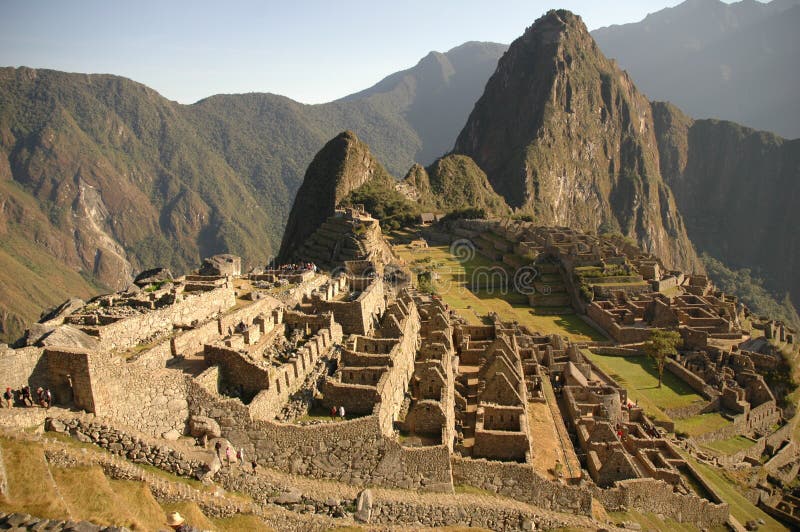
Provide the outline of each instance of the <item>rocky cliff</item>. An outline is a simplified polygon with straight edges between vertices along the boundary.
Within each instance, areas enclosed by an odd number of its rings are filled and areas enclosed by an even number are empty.
[[[660,177],[658,152],[650,104],[635,87],[628,76],[602,54],[579,17],[567,11],[549,11],[512,44],[500,61],[456,142],[454,152],[470,156],[486,173],[492,186],[511,206],[534,214],[538,223],[569,226],[588,231],[604,230],[615,231],[636,239],[643,248],[660,256],[667,264],[690,271],[702,269],[669,189]]]
[[[675,195],[676,201],[684,217],[689,235],[699,250],[707,252],[733,268],[751,268],[765,279],[767,287],[780,295],[789,289],[794,302],[800,301],[800,280],[796,273],[800,265],[800,217],[796,208],[800,201],[800,140],[785,140],[773,134],[746,128],[734,123],[714,120],[692,120],[671,104],[653,103],[653,112],[661,156],[661,173]]]

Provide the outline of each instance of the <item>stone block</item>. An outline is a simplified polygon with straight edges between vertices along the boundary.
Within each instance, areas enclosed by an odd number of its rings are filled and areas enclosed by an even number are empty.
[[[373,493],[370,489],[366,489],[359,492],[356,502],[356,512],[353,517],[360,522],[369,523],[371,518],[374,498]]]

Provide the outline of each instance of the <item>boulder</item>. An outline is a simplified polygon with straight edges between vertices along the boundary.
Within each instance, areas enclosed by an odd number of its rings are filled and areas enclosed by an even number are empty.
[[[45,424],[45,430],[60,433],[66,433],[67,429],[66,425],[58,419],[54,418],[47,418]]]
[[[356,520],[364,523],[369,523],[371,517],[373,504],[373,492],[369,489],[363,489],[358,495],[356,502],[356,510],[354,517]]]
[[[49,325],[38,323],[33,323],[25,332],[23,336],[16,345],[20,347],[28,347],[36,345],[46,336],[50,334],[55,329],[55,325]]]
[[[278,496],[274,500],[275,504],[283,505],[298,504],[302,501],[302,493],[295,490],[293,490],[287,493],[284,493]]]
[[[204,259],[199,272],[200,275],[209,276],[224,276],[228,275],[235,276],[241,275],[241,258],[237,256],[229,254],[219,254]]]
[[[64,347],[80,349],[93,350],[98,347],[98,341],[94,337],[90,336],[79,329],[69,325],[60,325],[39,339],[35,345],[42,347]]]
[[[39,323],[56,322],[52,325],[63,323],[63,319],[85,306],[85,302],[78,298],[71,298],[57,306],[44,311],[40,316]]]
[[[221,429],[218,423],[214,419],[204,416],[198,416],[196,415],[191,417],[189,421],[190,429],[190,434],[194,437],[201,437],[205,434],[209,440],[213,438],[219,438],[221,435]]]
[[[174,429],[170,429],[172,430],[167,431],[162,434],[162,438],[168,441],[176,441],[180,438],[181,434],[178,430]]]
[[[167,268],[160,267],[143,271],[135,277],[134,282],[135,285],[141,288],[148,286],[155,283],[161,283],[167,281],[171,281],[173,278],[172,272]]]

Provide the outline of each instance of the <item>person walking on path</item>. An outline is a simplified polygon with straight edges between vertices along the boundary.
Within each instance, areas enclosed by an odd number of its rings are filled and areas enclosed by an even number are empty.
[[[245,466],[244,449],[243,447],[237,451],[236,455],[237,463],[241,464],[241,466]]]
[[[227,446],[226,449],[226,458],[228,466],[230,466],[232,462],[233,454],[231,446]]]
[[[340,406],[339,409],[339,415],[342,420],[344,420],[346,415],[344,406]]]
[[[13,397],[13,393],[10,387],[7,387],[4,393],[3,394],[3,401],[7,409],[8,408],[12,408]]]

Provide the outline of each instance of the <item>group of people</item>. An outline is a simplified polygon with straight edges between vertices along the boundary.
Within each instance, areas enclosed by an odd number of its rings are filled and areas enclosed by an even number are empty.
[[[48,408],[53,405],[52,394],[49,388],[45,389],[39,386],[36,391],[36,402],[34,403],[33,397],[31,391],[30,386],[26,385],[16,391],[8,386],[2,396],[2,405],[7,408],[12,408],[16,403],[26,407],[30,407],[37,405],[43,408]]]
[[[289,272],[304,271],[312,271],[316,274],[319,270],[315,263],[311,262],[303,262],[301,263],[291,263],[279,265],[276,269]]]
[[[224,456],[225,460],[223,463],[222,449],[223,445],[221,440],[217,440],[214,447],[217,457],[221,464],[227,463],[228,467],[235,463],[244,467],[246,463],[245,458],[245,451],[243,447],[236,450],[230,445],[225,446]],[[250,463],[253,475],[255,474],[257,469],[257,463],[253,459]]]
[[[342,419],[345,419],[346,414],[344,406],[332,406],[330,411],[330,415],[332,419],[336,419],[338,417]]]

